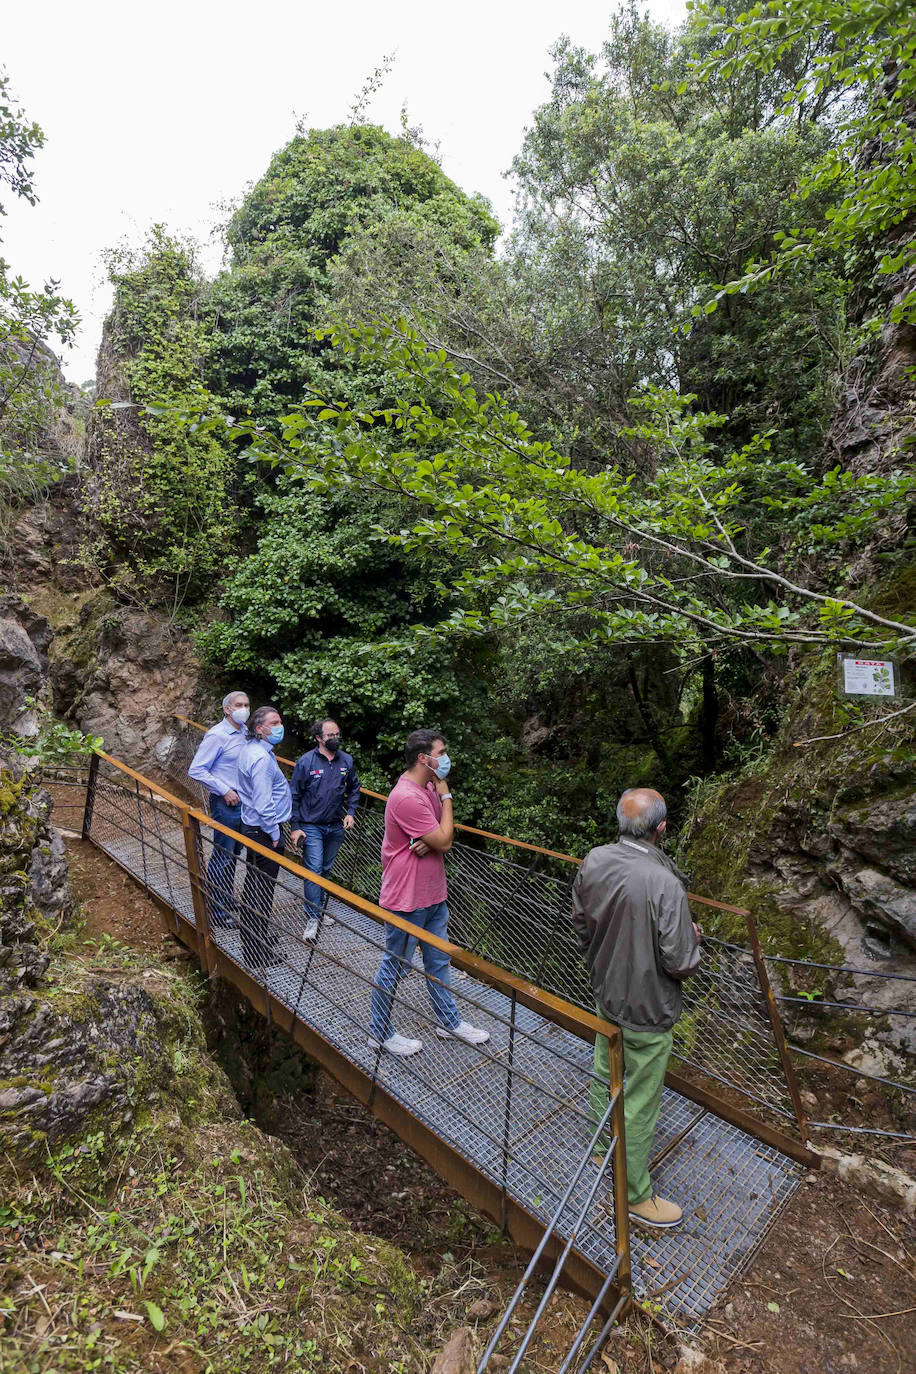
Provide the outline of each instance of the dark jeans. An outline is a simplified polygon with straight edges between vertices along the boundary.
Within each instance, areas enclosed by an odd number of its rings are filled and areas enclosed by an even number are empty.
[[[269,927],[279,863],[249,848],[246,855],[246,866],[239,917],[239,928],[243,953],[247,966],[258,967],[270,962],[277,937],[271,934]],[[273,850],[273,843],[270,835],[259,827],[245,824],[241,827],[245,837],[256,841],[267,848]]]
[[[241,849],[241,842],[214,829],[212,853],[207,866],[208,889],[211,923],[216,926],[223,926],[232,919],[234,911],[234,881],[237,856]],[[209,797],[209,813],[214,820],[237,831],[241,831],[241,803],[229,806],[222,796],[211,793]]]
[[[305,866],[311,871],[324,877],[330,875],[345,834],[341,822],[331,824],[303,824],[305,837],[302,847]],[[306,878],[304,882],[305,916],[307,921],[312,918],[321,919],[327,898],[326,891]]]

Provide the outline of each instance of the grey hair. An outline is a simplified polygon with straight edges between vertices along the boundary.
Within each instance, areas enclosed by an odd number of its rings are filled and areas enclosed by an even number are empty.
[[[616,815],[621,836],[628,836],[635,839],[641,839],[653,834],[667,817],[666,803],[660,796],[651,798],[639,814],[627,817],[623,809],[623,801],[632,793],[641,789],[629,788],[621,796],[616,809]]]
[[[240,689],[227,694],[223,699],[222,706],[224,710],[230,709],[234,701],[238,698],[243,696],[248,700],[248,694]]]

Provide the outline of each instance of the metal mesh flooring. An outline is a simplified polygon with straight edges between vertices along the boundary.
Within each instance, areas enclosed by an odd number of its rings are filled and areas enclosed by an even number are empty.
[[[506,1073],[499,1060],[506,1055],[510,1006],[506,995],[459,972],[453,978],[453,992],[472,1020],[492,1033],[486,1051],[434,1036],[424,976],[418,971],[401,980],[396,999],[397,1030],[424,1040],[424,1052],[406,1060],[378,1054],[366,1042],[369,992],[380,956],[380,928],[370,917],[334,900],[314,951],[300,941],[301,882],[281,868],[275,910],[282,964],[261,973],[274,996],[369,1076],[377,1070],[378,1083],[480,1171],[545,1223],[550,1219],[591,1137],[586,1111],[592,1049],[576,1037],[524,1007],[517,1008],[512,1096],[507,1108]],[[719,1295],[746,1264],[778,1212],[798,1185],[801,1170],[785,1156],[666,1088],[655,1138],[653,1179],[661,1193],[683,1204],[686,1222],[678,1229],[657,1235],[631,1230],[634,1288],[670,1324],[686,1332],[697,1328]],[[111,809],[98,798],[93,840],[163,900],[194,922],[182,831],[169,816],[156,817],[156,836],[121,804]],[[600,1190],[576,1247],[606,1273],[615,1259],[612,1206]],[[562,1237],[582,1205],[596,1167],[590,1163],[557,1228]],[[235,962],[244,968],[238,932],[216,929],[210,938]],[[505,1118],[508,1151],[501,1138]]]

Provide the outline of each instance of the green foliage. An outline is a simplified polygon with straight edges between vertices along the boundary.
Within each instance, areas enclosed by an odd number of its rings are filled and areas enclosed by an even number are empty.
[[[31,205],[36,204],[38,198],[34,186],[32,160],[37,152],[44,146],[45,135],[37,123],[26,121],[24,111],[14,103],[10,88],[9,78],[5,72],[0,72],[0,186],[8,186],[15,196],[27,199]],[[0,215],[6,215],[5,206],[0,202]]]
[[[916,205],[916,144],[913,113],[916,96],[916,28],[912,7],[894,0],[769,0],[732,17],[713,5],[695,5],[695,22],[714,50],[694,59],[693,70],[704,81],[729,83],[758,75],[770,81],[789,53],[805,43],[819,44],[810,71],[784,89],[775,113],[783,125],[793,125],[811,100],[834,88],[844,94],[836,138],[807,171],[791,197],[798,224],[775,235],[778,243],[771,254],[756,253],[724,290],[756,286],[827,251],[843,253],[860,276],[893,275],[916,264],[916,251],[911,222]],[[909,288],[890,306],[890,321],[916,321],[916,288]],[[723,298],[721,292],[708,300],[711,308]]]
[[[580,643],[664,642],[686,657],[717,640],[783,651],[789,643],[826,647],[849,641],[884,647],[913,639],[914,629],[840,596],[827,596],[774,566],[766,541],[776,519],[805,518],[807,536],[838,545],[906,499],[916,481],[901,473],[881,484],[832,473],[820,483],[802,469],[770,457],[770,438],[758,435],[728,462],[717,461],[707,430],[721,427],[724,417],[690,412],[691,398],[649,387],[631,402],[641,420],[625,432],[651,455],[653,476],[641,483],[613,468],[585,472],[531,434],[523,419],[496,394],[480,397],[467,374],[458,374],[442,350],[432,353],[402,321],[397,328],[358,329],[337,335],[340,348],[386,367],[395,401],[365,413],[342,402],[315,401],[283,418],[282,446],[254,426],[236,425],[231,434],[251,438],[262,458],[308,476],[318,492],[370,489],[404,499],[415,507],[412,528],[389,533],[393,542],[439,562],[447,549],[465,566],[453,587],[463,602],[446,623],[450,630],[478,635],[549,621],[558,612],[577,612],[584,620]]]
[[[454,646],[436,647],[412,634],[413,619],[435,620],[437,611],[434,583],[424,575],[417,559],[393,548],[376,530],[380,519],[391,520],[396,503],[317,494],[298,480],[280,478],[276,490],[263,492],[256,500],[260,533],[257,546],[227,581],[221,604],[227,619],[215,620],[198,634],[197,643],[208,660],[235,677],[264,682],[268,695],[303,724],[323,715],[338,715],[350,741],[360,741],[360,772],[384,786],[393,762],[400,758],[405,736],[422,721],[455,721],[455,740],[468,729],[462,722],[482,709],[481,695]]]
[[[128,354],[172,314],[193,329],[194,384],[151,370],[137,378],[174,472],[185,440],[202,456],[236,455],[231,561],[174,577],[175,598],[214,596],[198,616],[198,641],[209,662],[274,699],[300,723],[326,711],[340,717],[368,780],[389,783],[403,733],[426,719],[448,727],[472,815],[530,838],[580,845],[608,831],[614,791],[636,780],[663,784],[673,802],[686,779],[744,751],[765,749],[780,716],[778,675],[768,658],[795,650],[827,657],[839,643],[905,647],[913,638],[908,607],[884,609],[850,593],[869,548],[899,562],[911,476],[820,471],[819,455],[838,380],[857,342],[847,323],[847,300],[862,263],[841,236],[806,237],[810,224],[843,219],[847,182],[821,173],[838,148],[864,168],[876,152],[855,122],[871,108],[864,82],[837,63],[832,0],[795,0],[775,58],[756,62],[750,48],[721,55],[746,22],[734,0],[670,32],[625,4],[612,17],[608,41],[597,54],[558,44],[550,99],[537,111],[515,164],[521,210],[507,251],[494,258],[496,226],[486,204],[454,187],[403,119],[403,138],[362,122],[364,99],[347,126],[296,132],[228,222],[229,264],[211,286],[192,285],[177,311],[144,281],[152,314],[139,320]],[[156,542],[171,515],[159,504],[118,547],[160,577],[184,558],[181,538]],[[805,240],[806,255],[780,254],[779,245]],[[134,486],[116,521],[144,500]],[[784,270],[749,277],[777,255]]]
[[[45,341],[55,336],[63,345],[70,344],[79,319],[71,302],[58,293],[59,282],[52,281],[35,291],[0,258],[0,501],[9,502],[37,494],[58,479],[69,466],[68,455],[50,456],[45,452],[47,433],[63,401],[55,361]],[[24,113],[13,101],[8,77],[0,71],[0,185],[33,205],[37,202],[31,162],[36,152],[44,145],[44,134],[37,124],[27,122]],[[0,218],[6,212],[0,203]]]
[[[0,740],[22,754],[31,757],[37,756],[44,765],[71,765],[77,762],[88,762],[88,755],[104,745],[101,737],[89,736],[57,719],[44,704],[32,698],[26,698],[25,706],[28,711],[34,711],[38,717],[39,731],[37,736],[26,738],[10,733],[0,734]]]
[[[100,563],[113,553],[121,564],[115,579],[119,585],[136,588],[137,576],[167,590],[174,614],[187,597],[198,595],[222,567],[237,528],[235,460],[230,448],[177,422],[170,407],[209,405],[210,397],[200,378],[212,342],[197,313],[202,285],[189,249],[156,227],[143,255],[111,254],[109,269],[116,295],[103,346],[114,360],[114,388],[128,392],[129,402],[104,396],[98,400],[90,441],[90,455],[96,475],[91,497]]]
[[[758,429],[774,430],[793,455],[807,454],[822,436],[832,397],[832,377],[844,345],[841,263],[823,255],[804,271],[781,279],[751,303],[738,293],[727,297],[719,313],[704,315],[702,305],[718,285],[741,272],[749,257],[768,253],[780,234],[795,232],[800,212],[792,193],[828,145],[827,108],[815,101],[792,126],[774,118],[774,106],[810,73],[818,45],[797,43],[768,77],[686,83],[699,38],[694,24],[675,35],[625,6],[612,17],[611,35],[599,54],[589,54],[565,40],[556,46],[552,98],[537,110],[514,167],[524,196],[513,248],[521,267],[539,275],[554,315],[552,333],[562,329],[574,342],[571,361],[595,396],[579,413],[620,422],[630,391],[646,382],[698,394],[700,408],[729,415],[723,445],[740,446]],[[606,448],[638,465],[639,457],[608,435]],[[822,210],[831,204],[829,186],[814,197]]]
[[[217,340],[209,372],[214,389],[226,398],[231,409],[266,417],[277,414],[325,376],[326,351],[312,332],[334,306],[328,297],[328,272],[333,261],[351,239],[398,213],[440,229],[449,241],[464,248],[491,247],[499,228],[481,197],[468,197],[449,180],[434,160],[405,137],[394,138],[376,125],[355,124],[300,132],[275,158],[228,223],[227,239],[232,255],[231,269],[218,277],[212,294]]]
[[[431,622],[439,616],[437,584],[415,558],[391,547],[375,528],[402,519],[398,503],[353,491],[326,499],[261,467],[252,470],[245,492],[251,503],[249,550],[226,579],[218,617],[199,632],[198,642],[208,661],[233,674],[245,674],[303,725],[322,713],[338,714],[368,779],[387,787],[393,767],[399,766],[405,735],[421,723],[448,719],[456,748],[472,742],[484,693],[456,648],[420,643],[409,629],[414,619]],[[316,326],[337,313],[335,258],[353,242],[373,236],[390,220],[432,233],[453,251],[487,256],[499,228],[481,198],[466,196],[410,137],[393,137],[373,125],[359,123],[299,133],[275,158],[228,224],[231,267],[216,280],[207,307],[214,329],[206,371],[211,385],[238,415],[276,416],[331,385],[358,405],[383,382],[383,373],[333,350],[315,334]],[[220,432],[203,424],[196,432],[224,442]]]

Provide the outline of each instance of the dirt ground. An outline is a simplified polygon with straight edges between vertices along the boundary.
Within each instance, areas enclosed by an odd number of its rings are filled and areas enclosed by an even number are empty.
[[[730,1374],[843,1374],[852,1369],[874,1374],[913,1374],[916,1362],[916,1226],[900,1212],[821,1173],[809,1173],[744,1273],[720,1299],[701,1334],[690,1339]],[[439,1290],[447,1289],[454,1322],[476,1328],[484,1343],[524,1271],[524,1258],[488,1220],[457,1195],[388,1130],[319,1071],[310,1094],[271,1102],[258,1124],[286,1141],[317,1190],[358,1229],[391,1239],[423,1273],[437,1277]],[[86,938],[109,936],[157,957],[188,962],[191,957],[165,929],[162,915],[125,874],[89,844],[68,840],[72,880],[86,919]],[[644,1374],[676,1366],[678,1345],[640,1317],[615,1330],[597,1368],[617,1374]],[[554,1374],[588,1310],[582,1300],[560,1292],[551,1299],[540,1338],[525,1363],[525,1370]],[[528,1305],[512,1328],[520,1334],[533,1308]],[[494,1371],[509,1366],[499,1357],[489,1364]],[[513,1353],[511,1332],[501,1349]],[[533,1303],[543,1290],[534,1284]]]

